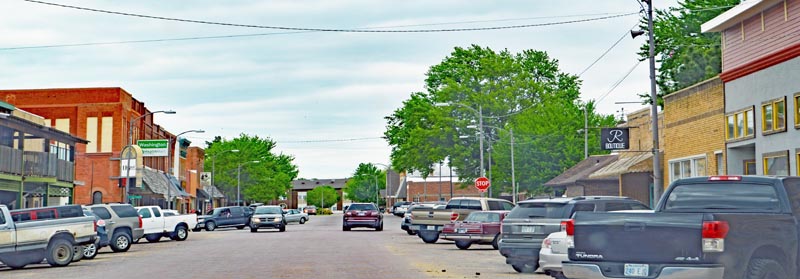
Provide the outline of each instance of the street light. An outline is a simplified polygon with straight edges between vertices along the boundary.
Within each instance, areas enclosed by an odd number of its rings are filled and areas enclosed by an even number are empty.
[[[152,115],[157,113],[172,114],[176,114],[176,112],[172,110],[162,110],[160,111],[156,111],[144,114],[134,119],[130,120],[129,124],[128,143],[121,152],[120,157],[122,157],[125,152],[132,146],[133,142],[133,127],[135,123],[139,120],[147,116]],[[127,164],[126,173],[126,179],[124,197],[124,202],[130,202],[128,199],[129,185],[131,180],[130,177],[130,158],[121,158],[121,159],[125,160],[125,164]]]
[[[244,165],[251,163],[260,163],[260,161],[258,160],[253,160],[255,161],[243,162],[245,163],[240,163],[237,168],[237,205],[240,206],[241,206],[240,190],[240,181],[241,167]]]
[[[651,119],[653,143],[652,151],[653,155],[653,178],[654,184],[653,195],[656,201],[660,198],[663,188],[663,183],[661,167],[661,156],[659,153],[659,140],[658,111],[658,107],[656,87],[655,62],[655,44],[653,18],[652,0],[641,0],[647,4],[647,10],[649,54],[649,68],[651,96]],[[634,31],[632,30],[630,35],[634,38],[645,33],[643,30]],[[644,10],[644,5],[639,4]]]
[[[479,140],[480,156],[480,171],[481,177],[485,177],[484,162],[483,163],[484,158],[483,141],[484,136],[483,127],[483,122],[482,105],[479,105],[479,108],[477,110],[467,105],[459,103],[435,103],[434,105],[437,107],[441,107],[457,105],[468,109],[477,115],[478,119],[478,127],[480,136]],[[491,198],[491,187],[489,190],[489,195]],[[482,191],[481,195],[483,198],[484,194]]]
[[[228,150],[222,151],[213,155],[211,155],[212,161],[212,170],[211,185],[216,188],[215,179],[215,160],[216,156],[229,152],[237,153],[240,151],[237,149],[231,149],[233,150]],[[213,206],[213,198],[214,200],[213,193],[213,189],[212,187],[211,199],[212,203],[212,208]]]
[[[379,206],[379,200],[380,196],[379,191],[379,186],[377,182],[377,176],[375,176],[376,192],[377,193],[376,200],[376,206]],[[385,167],[387,171],[387,175],[388,175],[388,171],[391,167],[387,165],[380,163],[371,163],[371,164]],[[387,197],[388,195],[388,182],[387,184]],[[387,202],[387,206],[388,208],[388,204]]]
[[[172,170],[172,165],[171,167],[172,160],[172,156],[171,154],[172,148],[170,148],[172,145],[172,138],[171,136],[168,140],[168,154],[167,158],[168,164],[167,171],[173,175],[174,177],[176,172]],[[167,187],[168,189],[168,193],[167,198],[168,196],[169,200],[167,205],[168,209],[173,209],[173,205],[174,199],[171,194],[171,188],[173,187]],[[205,131],[203,130],[189,130],[180,133],[175,136],[176,141],[181,135],[194,132],[195,133],[205,133]]]
[[[511,168],[512,190],[512,201],[516,204],[518,189],[515,180],[515,172],[514,149],[514,144],[515,146],[514,140],[513,127],[511,127],[507,130],[499,127],[493,126],[487,126],[486,127],[497,129],[509,132],[510,138],[510,150]],[[491,152],[490,155],[491,157]]]

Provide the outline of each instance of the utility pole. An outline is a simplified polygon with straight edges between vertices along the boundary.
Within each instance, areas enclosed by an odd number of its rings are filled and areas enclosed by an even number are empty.
[[[648,4],[647,11],[648,20],[649,50],[649,66],[651,97],[651,113],[653,145],[652,149],[653,155],[653,171],[654,189],[653,194],[656,201],[659,200],[663,190],[663,184],[661,162],[661,156],[659,150],[659,137],[658,114],[658,105],[655,69],[655,42],[653,16],[653,0],[643,0]]]
[[[483,121],[482,110],[482,105],[479,105],[478,114],[479,112],[479,131],[480,139],[479,137],[480,159],[480,171],[481,177],[485,177],[484,160],[484,154],[483,156],[484,148],[483,143],[485,134],[484,133]],[[481,197],[485,197],[485,192],[481,192]],[[490,187],[489,191],[491,191],[491,185],[490,183]]]
[[[512,188],[512,192],[513,198],[512,196],[513,203],[515,203],[516,205],[518,192],[516,181],[515,183],[515,176],[514,155],[514,142],[513,127],[509,127],[511,147],[510,145],[511,151],[511,168]]]

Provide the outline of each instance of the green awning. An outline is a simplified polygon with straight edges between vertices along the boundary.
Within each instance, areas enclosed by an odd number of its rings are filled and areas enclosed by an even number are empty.
[[[7,110],[12,111],[16,110],[16,107],[8,103],[1,101],[0,102],[0,108]]]

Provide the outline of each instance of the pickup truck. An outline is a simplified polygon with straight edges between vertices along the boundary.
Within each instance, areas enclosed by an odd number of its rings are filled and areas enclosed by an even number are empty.
[[[169,216],[165,215],[159,206],[145,206],[141,207],[135,207],[142,219],[142,227],[144,230],[144,237],[150,242],[158,242],[163,237],[168,237],[177,241],[185,241],[188,237],[188,230],[197,226],[197,216],[193,214]]]
[[[74,217],[66,217],[55,219],[40,218],[35,220],[22,221],[16,222],[5,205],[0,205],[0,261],[11,268],[16,269],[22,268],[29,264],[40,263],[44,259],[53,267],[67,266],[74,259],[75,246],[93,243],[96,237],[94,218],[84,216],[79,205],[74,206],[78,215]]]
[[[572,220],[565,221],[563,225],[573,246],[568,251],[570,261],[563,263],[563,273],[569,278],[699,278],[709,279],[797,278],[798,262],[798,218],[800,214],[800,177],[728,176],[714,176],[682,179],[675,182],[664,193],[653,213],[600,213],[578,212]]]
[[[451,199],[447,204],[444,209],[429,209],[417,210],[409,217],[411,221],[409,229],[412,233],[416,233],[425,243],[434,243],[438,240],[443,227],[448,224],[464,220],[472,211],[506,210],[510,210],[514,208],[514,204],[504,199],[462,197]]]

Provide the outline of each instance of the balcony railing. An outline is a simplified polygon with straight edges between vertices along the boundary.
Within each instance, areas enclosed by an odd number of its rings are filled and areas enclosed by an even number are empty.
[[[59,181],[74,182],[74,162],[70,162],[65,160],[60,160],[57,155],[44,152],[24,151],[5,146],[0,146],[0,173],[19,175],[23,174],[24,169],[24,176],[43,177],[56,177]]]
[[[15,174],[19,175],[22,171],[22,151],[20,150],[5,146],[0,146],[0,173]]]

